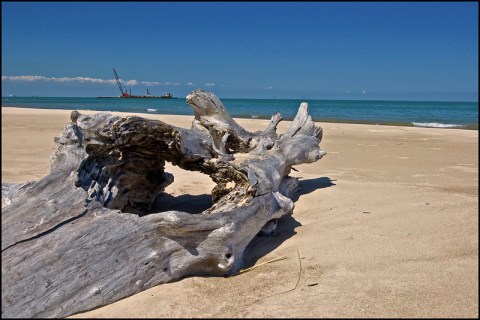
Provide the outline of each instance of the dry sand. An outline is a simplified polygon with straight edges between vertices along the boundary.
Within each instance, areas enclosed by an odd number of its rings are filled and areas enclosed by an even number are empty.
[[[264,265],[234,277],[190,277],[174,283],[160,285],[107,306],[74,317],[86,317],[318,317],[478,317],[478,131],[351,124],[317,123],[325,130],[320,147],[329,153],[317,163],[297,166],[293,175],[300,177],[301,189],[292,216],[281,219],[276,236],[255,239],[255,250],[247,258],[250,266],[284,255],[286,259]],[[40,179],[50,171],[49,155],[55,150],[54,138],[68,122],[70,111],[2,108],[2,182],[21,182]],[[174,195],[183,194],[204,195],[215,185],[206,175],[185,172],[177,167],[167,166],[175,176],[175,182],[166,190]],[[144,115],[176,126],[189,127],[193,116]],[[249,131],[266,128],[267,120],[236,119]],[[278,132],[284,132],[288,122],[282,122]]]

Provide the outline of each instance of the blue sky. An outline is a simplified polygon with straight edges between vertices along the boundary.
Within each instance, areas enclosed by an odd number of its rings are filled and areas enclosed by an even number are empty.
[[[12,95],[25,96],[115,96],[121,94],[114,82],[113,66],[133,94],[145,94],[147,86],[152,94],[159,95],[169,92],[181,98],[198,88],[213,92],[221,98],[284,98],[478,101],[478,3],[472,2],[209,2],[2,2],[2,96]]]

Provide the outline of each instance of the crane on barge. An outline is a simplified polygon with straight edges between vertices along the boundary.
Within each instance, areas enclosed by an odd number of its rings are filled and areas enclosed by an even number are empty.
[[[166,93],[165,95],[160,96],[156,96],[150,95],[149,89],[147,87],[147,94],[143,96],[135,95],[131,95],[131,89],[128,93],[127,89],[122,83],[114,67],[113,69],[116,81],[117,84],[120,90],[121,94],[120,98],[151,98],[172,99],[176,99],[176,97],[173,97],[170,93]]]
[[[114,67],[113,69],[117,84],[121,92],[121,97],[129,97],[132,95],[128,93],[126,87],[122,84],[118,75]]]

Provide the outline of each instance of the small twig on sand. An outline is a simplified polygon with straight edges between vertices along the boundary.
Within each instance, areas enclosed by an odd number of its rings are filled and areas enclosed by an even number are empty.
[[[236,273],[229,276],[234,276],[245,272],[250,271],[260,266],[273,262],[279,261],[288,258],[285,256],[281,256],[267,261],[251,267],[246,269],[243,269]]]
[[[294,287],[285,291],[280,292],[270,295],[257,299],[248,304],[249,305],[262,300],[268,298],[275,296],[292,291],[294,291],[297,287],[299,283],[301,275],[302,270],[302,266],[301,261],[299,250],[297,250],[299,265],[299,269],[297,281]]]

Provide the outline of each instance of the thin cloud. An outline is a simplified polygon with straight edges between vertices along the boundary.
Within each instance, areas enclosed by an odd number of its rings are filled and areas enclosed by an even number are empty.
[[[125,84],[131,86],[135,86],[139,84],[140,83],[136,80],[129,80],[125,82]]]
[[[22,76],[2,76],[2,81],[32,82],[41,81],[47,82],[64,83],[70,82],[71,83],[82,83],[105,84],[116,84],[116,79],[103,79],[87,77],[48,77],[36,75],[24,75]],[[120,79],[122,83],[127,86],[135,86],[139,85],[152,86],[159,86],[163,83],[156,81],[145,81],[129,80],[127,81]],[[166,82],[162,85],[177,86],[182,84],[178,82]],[[193,86],[194,84],[188,81],[187,86]],[[207,83],[206,86],[214,86],[214,83]]]
[[[206,83],[203,85],[208,86],[215,86],[215,83]]]
[[[27,75],[25,76],[2,76],[2,81],[11,81],[30,82],[41,81],[62,83],[69,82],[87,83],[106,84],[115,84],[115,80],[111,79],[105,80],[107,79],[102,79],[86,77],[47,77],[35,75]],[[134,85],[138,82],[135,80],[130,80],[127,83]]]
[[[2,81],[21,81],[30,82],[37,81],[46,80],[46,77],[40,76],[33,76],[30,75],[26,76],[2,76]]]
[[[161,85],[161,83],[156,81],[152,82],[148,81],[142,81],[141,84],[148,86],[156,86]]]

